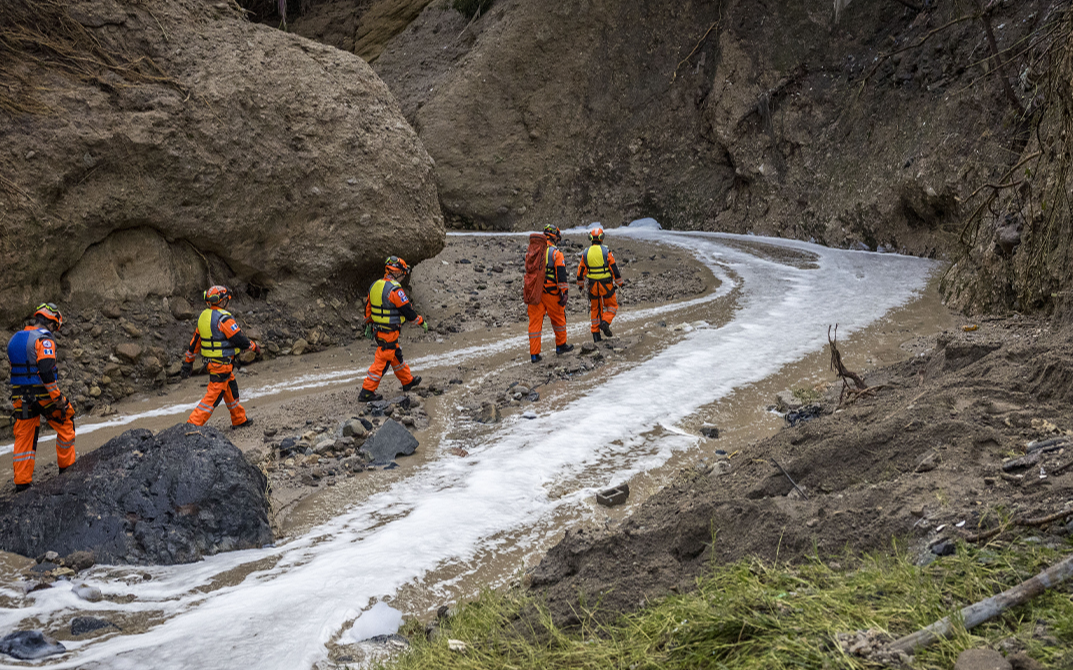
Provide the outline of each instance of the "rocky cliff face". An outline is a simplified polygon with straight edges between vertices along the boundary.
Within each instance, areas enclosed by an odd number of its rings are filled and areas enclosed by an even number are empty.
[[[1026,196],[1006,188],[999,206],[980,209],[982,185],[1006,182],[1012,168],[1041,148],[1035,132],[1043,115],[1061,104],[1062,94],[1045,84],[1059,57],[1047,50],[1069,32],[1068,3],[1041,0],[1019,3],[903,3],[886,0],[854,0],[837,17],[829,0],[683,2],[595,0],[564,4],[497,0],[486,14],[467,20],[446,0],[434,0],[371,61],[434,156],[442,206],[451,224],[475,228],[526,229],[548,222],[571,226],[598,220],[612,226],[640,216],[654,216],[668,227],[791,236],[830,245],[957,258],[974,245],[978,247],[949,290],[963,308],[1016,309],[1033,293],[1036,305],[1063,283],[1057,279],[1028,288],[1029,263],[1011,261],[1014,246],[1031,243],[1032,212],[1022,213]],[[1050,230],[1025,257],[1051,255],[1061,231]],[[1052,120],[1041,144],[1060,146],[1060,124]],[[1031,171],[1056,174],[1059,165],[1031,166]],[[1044,178],[1034,178],[1038,211]],[[984,264],[987,278],[981,285],[978,270]]]
[[[921,13],[887,0],[854,2],[837,21],[828,2],[627,3],[607,0],[562,5],[502,0],[469,28],[446,3],[432,3],[412,26],[391,41],[373,65],[399,98],[437,163],[437,177],[445,212],[457,223],[490,228],[532,227],[548,219],[568,226],[599,220],[612,225],[640,216],[654,216],[671,227],[790,235],[841,246],[854,244],[929,253],[957,228],[959,198],[1008,161],[1016,127],[981,59],[987,53],[980,24],[945,2]],[[1028,37],[1047,12],[1047,2],[1008,8],[993,17],[1003,49]]]
[[[228,283],[262,297],[267,293],[285,303],[298,303],[320,290],[361,290],[389,253],[415,262],[442,249],[444,231],[430,159],[388,90],[361,59],[327,46],[246,21],[237,5],[189,0],[110,0],[50,2],[15,0],[0,6],[6,44],[0,58],[0,169],[0,321],[11,325],[36,303],[50,298],[75,307],[156,295],[196,296],[209,282]]]

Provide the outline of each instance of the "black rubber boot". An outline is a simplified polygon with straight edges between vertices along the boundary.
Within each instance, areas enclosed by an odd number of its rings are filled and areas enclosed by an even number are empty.
[[[22,492],[31,488],[32,484],[16,484],[15,487],[15,492],[17,493]]]
[[[235,430],[241,428],[247,427],[253,425],[254,421],[252,418],[247,418],[244,422],[236,425],[232,425],[232,430]]]
[[[608,323],[601,320],[599,324],[600,329],[606,337],[613,337],[613,334]]]
[[[383,396],[377,393],[368,390],[363,388],[359,394],[357,400],[360,402],[367,402],[381,400],[383,399]]]
[[[556,347],[556,354],[559,355],[572,351],[575,347],[571,344],[567,343]]]
[[[542,360],[542,356],[539,354],[531,354],[531,363],[540,363]]]
[[[595,343],[601,342],[602,338],[601,339],[601,335],[599,332],[595,332],[591,334]]]
[[[419,376],[414,376],[411,382],[402,386],[402,391],[407,392],[411,390],[411,389],[420,385],[422,378]]]

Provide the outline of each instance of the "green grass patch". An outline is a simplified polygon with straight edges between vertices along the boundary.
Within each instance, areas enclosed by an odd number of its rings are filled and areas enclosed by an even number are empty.
[[[1032,543],[983,548],[961,546],[955,556],[942,557],[926,567],[916,567],[905,553],[844,560],[847,569],[817,560],[798,565],[773,565],[751,560],[712,568],[691,593],[672,596],[603,626],[589,616],[580,626],[566,631],[554,625],[537,596],[517,590],[503,592],[487,591],[458,610],[429,641],[421,623],[412,621],[403,631],[414,643],[410,651],[382,667],[397,669],[569,668],[578,669],[667,670],[705,668],[743,670],[815,669],[820,670],[877,668],[877,664],[844,652],[835,635],[874,629],[896,638],[915,631],[970,604],[1010,588],[1062,559],[1061,553]],[[1048,668],[1073,667],[1073,592],[1067,583],[971,631],[960,629],[950,638],[917,652],[913,668],[949,670],[962,649],[986,646],[1014,637],[1031,656]],[[465,652],[450,651],[447,639],[461,640],[468,646]]]
[[[805,405],[813,404],[821,400],[823,396],[822,393],[814,389],[808,388],[796,388],[792,390],[792,396],[800,402]]]

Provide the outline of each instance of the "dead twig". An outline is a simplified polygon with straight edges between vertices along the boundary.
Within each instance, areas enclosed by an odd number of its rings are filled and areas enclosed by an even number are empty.
[[[1056,476],[1061,474],[1072,467],[1073,467],[1073,461],[1070,461],[1052,470],[1051,473],[1052,476]]]
[[[1042,517],[1031,519],[1025,519],[1018,521],[1019,525],[1030,526],[1034,527],[1043,526],[1048,524],[1065,518],[1073,514],[1073,509],[1070,509]]]
[[[963,537],[964,541],[974,543],[990,539],[998,535],[1008,529],[1010,525],[1006,524],[986,531],[979,532],[981,533],[967,535]]]
[[[677,73],[681,66],[685,63],[695,54],[709,34],[720,24],[718,20],[712,24],[698,41],[688,55],[677,64],[672,74],[671,80],[672,82],[676,79]]]
[[[991,53],[991,56],[995,63],[994,72],[1008,101],[1022,118],[1025,114],[1025,109],[1014,92],[1006,74],[1006,66],[1001,58],[1000,53],[991,23],[990,12],[993,2],[986,10],[982,7],[979,0],[972,0],[975,6],[984,28]]]
[[[991,539],[1010,529],[1015,526],[1028,527],[1040,527],[1058,521],[1073,515],[1073,509],[1068,509],[1062,511],[1041,517],[1031,518],[1022,517],[1002,524],[994,528],[974,534],[963,535],[962,538],[965,542],[976,543]]]
[[[876,392],[886,387],[886,385],[878,385],[859,390],[852,389],[845,385],[840,396],[840,406],[844,397],[847,399],[845,404],[851,404],[862,397],[875,397]]]
[[[828,339],[831,352],[830,369],[835,371],[844,381],[848,378],[853,380],[857,388],[862,391],[868,388],[864,381],[858,374],[847,369],[842,362],[841,355],[837,348],[837,323],[834,326],[834,335],[832,338],[831,326],[829,326],[828,333]]]
[[[787,472],[774,458],[771,458],[771,462],[775,464],[786,478],[788,479],[793,486],[801,495],[805,500],[808,500],[806,493],[800,488]]]

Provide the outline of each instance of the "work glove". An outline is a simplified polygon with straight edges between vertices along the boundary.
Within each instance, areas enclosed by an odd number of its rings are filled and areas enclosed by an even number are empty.
[[[429,329],[427,322],[423,320],[421,324],[420,324],[424,332],[424,333],[428,333]]]
[[[262,354],[262,348],[255,342],[251,341],[251,346],[248,348],[256,354]]]
[[[619,279],[616,281],[616,285],[621,288],[625,285],[625,280],[623,279]]]
[[[71,406],[70,402],[66,397],[61,394],[59,398],[54,401],[52,413],[53,415],[53,419],[59,421],[64,421],[68,415],[68,411]]]
[[[366,323],[364,331],[364,337],[367,339],[373,339],[373,329],[371,323]]]
[[[560,295],[558,302],[559,306],[566,307],[568,297],[567,292],[563,291]]]
[[[184,362],[181,367],[180,376],[182,379],[186,379],[190,377],[192,373],[193,365],[191,362]]]

